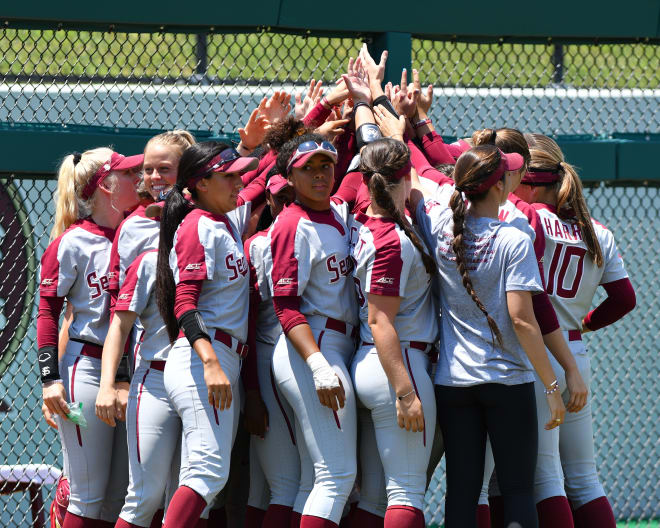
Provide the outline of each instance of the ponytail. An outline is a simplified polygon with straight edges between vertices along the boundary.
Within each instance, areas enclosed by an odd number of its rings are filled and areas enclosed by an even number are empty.
[[[465,257],[464,236],[466,206],[461,192],[454,191],[449,204],[453,214],[453,233],[454,237],[451,244],[452,249],[455,255],[457,268],[462,279],[462,283],[468,294],[479,309],[486,317],[491,332],[491,336],[494,336],[500,346],[503,347],[503,340],[502,335],[496,322],[489,314],[485,307],[479,298],[475,290],[467,268]]]
[[[382,174],[375,172],[370,176],[368,188],[375,203],[380,207],[385,210],[388,214],[404,232],[421,255],[422,261],[427,272],[431,276],[437,275],[437,269],[436,264],[432,257],[428,254],[423,243],[407,220],[396,207],[389,191],[393,184],[388,182]]]
[[[530,146],[531,160],[531,166],[538,171],[559,169],[559,180],[554,186],[557,202],[557,214],[560,219],[568,221],[576,220],[581,230],[582,238],[587,246],[588,252],[596,266],[602,267],[604,262],[602,251],[595,232],[588,207],[585,200],[581,181],[574,167],[564,161],[564,157],[560,148],[554,140],[542,134],[526,134],[526,140]]]
[[[601,247],[598,240],[584,196],[581,181],[573,166],[561,160],[560,165],[561,169],[560,171],[561,179],[558,183],[557,194],[557,213],[560,219],[567,220],[574,215],[577,222],[580,227],[583,239],[586,245],[590,256],[598,268],[602,267],[604,261]]]
[[[78,154],[72,154],[65,157],[58,170],[58,182],[55,197],[56,203],[54,225],[50,235],[50,241],[58,237],[75,222],[92,214],[94,199],[94,194],[88,200],[81,197],[83,190],[98,168],[112,156],[112,149],[101,147]]]
[[[511,128],[501,128],[496,130],[492,129],[486,129],[475,131],[472,136],[474,146],[487,145],[491,145],[495,146],[505,153],[516,153],[521,155],[525,162],[525,167],[529,166],[531,159],[528,143],[525,137],[519,130]]]
[[[175,293],[175,285],[173,273],[170,267],[169,260],[170,253],[173,247],[173,241],[176,230],[185,217],[195,206],[186,199],[178,185],[174,185],[167,197],[160,216],[160,232],[157,262],[156,287],[156,299],[159,311],[165,323],[170,342],[174,342],[177,338],[179,330],[178,324],[174,313]]]

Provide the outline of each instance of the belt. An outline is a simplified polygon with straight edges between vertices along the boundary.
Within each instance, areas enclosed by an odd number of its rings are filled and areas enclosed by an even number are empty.
[[[159,371],[164,371],[165,366],[166,362],[161,360],[155,360],[149,362],[149,368],[152,368]]]
[[[69,340],[83,344],[83,346],[79,353],[81,355],[97,359],[101,359],[102,355],[103,347],[100,345],[86,341],[81,339],[73,338],[69,338]]]
[[[244,358],[247,356],[249,349],[248,345],[242,343],[227,333],[219,329],[218,328],[213,336],[214,340],[215,340],[223,344],[236,353],[240,358]],[[178,336],[180,338],[185,337],[185,335],[181,329]]]
[[[331,330],[341,333],[350,337],[354,339],[357,337],[357,326],[354,327],[353,326],[349,333],[349,325],[347,323],[328,317],[325,323],[325,328]]]
[[[582,339],[582,334],[580,330],[569,330],[568,333],[568,340],[571,341],[581,341]]]
[[[426,353],[428,347],[432,345],[429,343],[413,341],[408,342],[408,348],[416,349]],[[374,346],[374,343],[367,342],[363,341],[362,344],[364,346]],[[433,346],[429,352],[429,356],[432,349],[433,351]]]

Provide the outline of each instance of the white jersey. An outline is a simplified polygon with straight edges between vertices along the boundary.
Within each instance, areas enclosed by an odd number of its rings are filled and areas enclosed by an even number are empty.
[[[400,342],[415,341],[430,343],[436,342],[438,331],[436,313],[431,289],[431,276],[427,273],[419,252],[402,229],[392,219],[371,217],[357,212],[351,226],[357,228],[357,238],[352,254],[355,262],[354,277],[359,306],[360,328],[360,337],[362,342],[373,343],[373,337],[368,324],[368,309],[367,294],[371,293],[379,295],[401,297],[401,304],[394,323]]]
[[[153,249],[139,255],[127,270],[125,279],[119,293],[115,307],[115,311],[128,311],[135,312],[139,317],[144,331],[139,349],[141,357],[147,361],[160,360],[166,360],[170,347],[169,339],[166,328],[157,306],[155,289],[157,268],[157,250]]]
[[[539,265],[539,269],[543,270],[543,259],[545,247],[545,237],[544,237],[539,216],[535,208],[517,196],[511,193],[504,205],[500,207],[498,215],[500,221],[508,223],[517,228],[529,236],[533,243],[535,253]]]
[[[314,211],[294,202],[281,212],[269,232],[269,244],[266,257],[272,264],[272,296],[301,296],[300,311],[306,316],[321,315],[354,325],[357,321],[357,309],[353,284],[349,230],[347,226],[348,208],[346,203],[332,204],[328,211]]]
[[[82,340],[102,346],[105,340],[109,325],[109,308],[110,304],[108,272],[111,246],[116,230],[99,226],[89,218],[77,221],[49,245],[41,258],[40,296],[48,297],[65,297],[73,310],[73,319],[69,329],[69,338]]]
[[[256,339],[264,343],[275,345],[282,331],[281,325],[274,309],[271,296],[272,287],[270,277],[272,270],[272,263],[265,258],[268,248],[269,240],[267,231],[261,231],[246,241],[245,246],[245,254],[250,272],[250,288],[258,294],[260,299],[256,323]]]
[[[203,282],[198,304],[198,309],[206,326],[210,329],[220,329],[231,335],[241,342],[245,342],[247,335],[247,323],[249,303],[249,281],[247,264],[243,251],[241,237],[247,216],[240,211],[231,216],[219,215],[197,208],[187,215],[178,227],[174,237],[174,243],[170,254],[169,263],[173,272],[175,284],[189,280],[202,280]],[[237,218],[242,225],[234,223]]]
[[[141,253],[158,247],[160,232],[160,221],[146,217],[145,213],[146,205],[139,205],[119,226],[112,247],[110,259],[109,282],[109,289],[116,291],[123,285],[127,269]]]
[[[603,225],[592,219],[592,223],[603,254],[604,265],[599,269],[588,254],[586,243],[582,239],[581,231],[577,222],[561,220],[556,213],[556,208],[545,204],[533,204],[538,212],[545,237],[545,273],[546,289],[557,315],[561,329],[565,330],[582,329],[582,319],[587,315],[598,286],[628,277],[623,261],[617,249],[612,233]]]

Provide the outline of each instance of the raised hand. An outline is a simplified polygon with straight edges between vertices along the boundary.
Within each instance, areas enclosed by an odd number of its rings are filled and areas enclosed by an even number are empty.
[[[417,102],[419,97],[420,91],[415,89],[414,85],[410,87],[408,86],[406,69],[403,69],[401,79],[400,89],[396,91],[392,102],[393,105],[398,114],[408,117],[412,117],[415,113],[417,109]]]
[[[266,116],[262,114],[268,101],[268,98],[264,97],[257,108],[252,112],[248,121],[244,127],[237,129],[241,140],[241,145],[249,151],[253,150],[262,143],[266,133],[270,126],[270,124]]]
[[[429,84],[424,92],[423,90],[422,92],[418,69],[413,69],[413,85],[415,90],[419,92],[419,97],[417,102],[417,106],[419,110],[425,114],[427,114],[431,106],[433,98],[433,85]]]
[[[286,117],[291,110],[291,106],[290,102],[291,98],[290,94],[283,91],[276,91],[268,100],[261,110],[261,115],[266,117],[270,125],[273,125]]]
[[[373,109],[374,118],[384,137],[393,137],[400,140],[403,140],[403,135],[406,128],[406,118],[401,114],[398,119],[392,115],[389,111],[384,110],[379,106],[375,106]]]
[[[347,74],[343,74],[342,77],[355,104],[362,102],[371,103],[372,99],[371,91],[369,87],[367,74],[362,67],[360,57],[354,61],[351,57],[349,60],[349,65]]]
[[[378,82],[379,87],[384,79],[386,62],[388,57],[388,51],[386,50],[382,52],[379,64],[376,63],[369,53],[367,44],[365,43],[360,50],[359,57],[368,76],[370,84]]]
[[[316,82],[313,78],[303,99],[302,94],[296,94],[295,99],[294,114],[296,118],[300,120],[304,118],[315,105],[320,101],[322,94],[322,81]]]

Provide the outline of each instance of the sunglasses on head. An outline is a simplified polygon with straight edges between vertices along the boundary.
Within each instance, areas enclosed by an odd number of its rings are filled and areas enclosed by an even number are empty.
[[[225,164],[233,161],[241,157],[237,150],[233,148],[227,148],[219,154],[212,159],[210,163],[205,168],[205,172],[213,172]]]
[[[336,157],[337,151],[333,145],[328,141],[323,140],[320,144],[312,140],[300,144],[297,148],[290,160],[288,165],[287,170],[291,168],[292,165],[301,155],[316,151],[325,151],[333,153]]]

